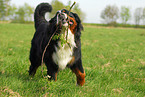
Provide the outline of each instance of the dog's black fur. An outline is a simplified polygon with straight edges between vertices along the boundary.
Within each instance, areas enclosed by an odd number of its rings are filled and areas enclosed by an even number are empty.
[[[30,65],[29,71],[29,75],[33,75],[34,76],[38,67],[41,65],[42,58],[42,54],[45,48],[53,33],[56,31],[56,34],[60,33],[61,27],[61,25],[58,25],[56,24],[57,20],[57,12],[56,14],[50,21],[46,21],[45,17],[45,13],[47,12],[51,12],[52,8],[52,6],[47,3],[42,3],[38,5],[35,10],[34,17],[35,27],[36,31],[33,38],[31,42],[30,57],[31,67]],[[76,28],[75,29],[75,35],[74,33],[76,46],[73,50],[73,55],[75,58],[72,64],[68,64],[67,66],[76,74],[77,78],[77,82],[79,85],[83,85],[85,81],[85,77],[84,79],[85,74],[84,70],[82,66],[81,53],[81,42],[80,38],[81,34],[81,29],[82,31],[83,27],[81,23],[80,19],[76,13],[74,13],[70,12],[70,15],[69,12],[69,11],[65,9],[64,9],[60,11],[64,11],[68,16],[68,13],[70,17],[72,17],[76,20],[77,24]],[[53,61],[52,56],[53,52],[56,52],[55,49],[54,45],[58,46],[57,42],[61,39],[56,39],[58,40],[51,40],[51,41],[45,53],[43,61],[47,67],[47,73],[50,77],[51,75],[50,81],[51,79],[56,80],[57,73],[59,70],[59,68],[57,64]]]

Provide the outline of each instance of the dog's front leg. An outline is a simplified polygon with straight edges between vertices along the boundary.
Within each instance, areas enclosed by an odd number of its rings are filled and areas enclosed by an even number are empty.
[[[47,75],[49,76],[48,79],[50,82],[52,80],[57,81],[57,72],[51,72],[47,71]]]
[[[71,68],[72,71],[76,74],[77,80],[77,84],[81,86],[83,86],[85,82],[85,72],[82,66],[82,62],[80,58]]]
[[[48,79],[51,80],[57,81],[57,77],[58,69],[56,65],[57,64],[55,64],[51,62],[47,63],[46,62],[47,70],[47,75],[49,76]]]

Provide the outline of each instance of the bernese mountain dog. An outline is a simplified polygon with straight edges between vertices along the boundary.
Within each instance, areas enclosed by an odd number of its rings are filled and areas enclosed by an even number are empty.
[[[49,80],[52,80],[52,78],[55,82],[57,79],[57,75],[59,70],[62,70],[66,68],[67,67],[71,69],[76,75],[77,80],[77,84],[81,86],[84,85],[85,81],[85,72],[82,65],[81,52],[81,41],[80,37],[81,35],[81,31],[83,28],[81,21],[79,17],[76,13],[70,12],[68,10],[64,9],[60,10],[57,12],[56,12],[55,16],[48,21],[45,18],[45,14],[46,12],[50,12],[52,11],[52,7],[50,4],[46,3],[41,3],[36,7],[34,15],[35,29],[36,30],[32,40],[31,43],[30,56],[29,60],[30,59],[31,64],[29,70],[29,75],[30,75],[34,76],[38,67],[41,65],[42,60],[43,60],[45,64],[47,68],[47,75],[51,76],[50,77]],[[64,39],[67,40],[67,43],[63,43],[62,45],[62,41],[59,36],[58,39],[52,39],[51,38],[54,33],[56,34],[54,35],[63,35]],[[42,59],[42,57],[44,50],[50,39],[51,39],[49,46],[48,46],[44,55],[44,58]]]

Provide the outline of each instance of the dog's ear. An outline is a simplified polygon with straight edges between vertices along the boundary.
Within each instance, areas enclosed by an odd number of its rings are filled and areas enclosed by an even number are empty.
[[[75,18],[75,19],[77,23],[77,31],[79,31],[83,30],[83,24],[82,26],[81,21],[79,17],[76,13],[72,13]]]

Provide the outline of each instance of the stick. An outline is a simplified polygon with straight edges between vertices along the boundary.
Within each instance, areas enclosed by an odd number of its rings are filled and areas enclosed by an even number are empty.
[[[70,12],[72,8],[76,3],[75,1],[70,8],[69,11]]]
[[[52,77],[48,75],[46,76],[48,77],[44,77],[43,72],[43,60],[46,50],[49,45],[50,41],[51,43],[52,38],[55,34],[57,30],[59,27],[57,27],[55,31],[50,38],[43,52],[42,57],[41,63],[42,69],[41,67],[42,76],[45,78],[49,77],[50,78]]]
[[[69,24],[70,19],[68,18],[69,19],[68,22],[67,32],[66,39],[66,44],[67,42],[70,48],[70,45],[67,41],[68,32]],[[69,10],[69,14],[67,15],[70,15],[70,12],[72,8],[76,3],[75,1],[71,6]]]

